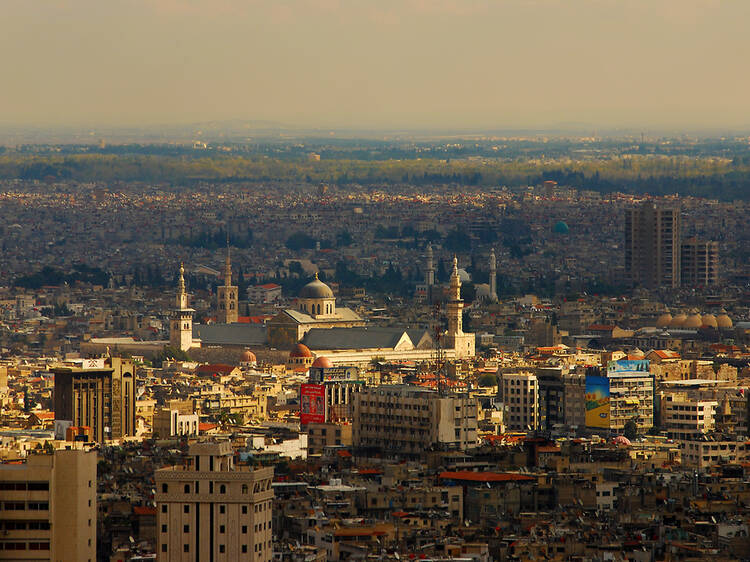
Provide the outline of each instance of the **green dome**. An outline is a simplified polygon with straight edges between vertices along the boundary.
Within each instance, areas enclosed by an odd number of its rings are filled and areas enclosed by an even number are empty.
[[[559,221],[554,225],[553,230],[555,233],[560,234],[568,234],[570,229],[569,228],[567,224],[563,221]]]

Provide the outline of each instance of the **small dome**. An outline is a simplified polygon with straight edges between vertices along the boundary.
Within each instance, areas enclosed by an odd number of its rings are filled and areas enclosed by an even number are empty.
[[[307,299],[311,299],[334,298],[334,294],[330,287],[318,279],[316,273],[315,279],[300,289],[299,298]]]
[[[292,349],[289,354],[289,357],[307,358],[311,358],[312,354],[309,348],[303,344],[297,343]]]
[[[333,366],[332,362],[327,357],[323,356],[318,356],[312,364],[312,367],[325,368],[332,368]]]
[[[568,225],[563,221],[559,221],[554,225],[553,230],[556,234],[568,234],[570,229]]]
[[[707,314],[702,316],[702,326],[716,329],[718,326],[717,320],[715,316],[711,314]]]
[[[622,435],[618,435],[613,439],[613,443],[617,445],[631,446],[631,441],[626,437]]]
[[[716,319],[717,324],[718,328],[725,329],[729,329],[733,327],[733,323],[729,316],[725,313],[719,315]]]
[[[669,327],[674,328],[679,328],[683,327],[687,319],[687,314],[681,313],[673,317],[671,323],[670,321]]]
[[[701,327],[703,322],[701,316],[696,313],[691,315],[684,321],[683,327],[687,329],[696,329]]]
[[[257,361],[256,355],[252,352],[248,350],[246,350],[242,353],[241,358],[241,362],[246,363],[252,363]]]
[[[667,312],[659,316],[656,322],[656,326],[661,328],[665,328],[669,326],[673,319],[671,314]]]

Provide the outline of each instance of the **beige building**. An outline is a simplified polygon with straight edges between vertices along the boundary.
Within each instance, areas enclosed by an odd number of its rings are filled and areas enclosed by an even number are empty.
[[[251,467],[234,465],[232,448],[229,442],[205,442],[191,445],[187,464],[157,470],[155,474],[157,513],[157,560],[191,562],[196,560],[233,561],[270,561],[273,555],[271,522],[273,491],[271,487],[273,468],[263,468],[255,470]]]
[[[199,432],[199,415],[192,413],[183,413],[176,409],[160,408],[155,411],[153,418],[153,437],[158,438],[165,439],[176,436],[197,436]]]
[[[745,439],[718,439],[682,440],[678,442],[681,448],[681,458],[683,466],[703,470],[721,463],[728,464],[747,463],[750,459],[750,446]]]
[[[661,403],[661,409],[663,417],[663,426],[667,431],[670,439],[687,440],[697,439],[701,436],[714,430],[715,426],[715,414],[718,402],[711,400],[692,400],[684,393],[670,393],[663,397]]]
[[[0,464],[0,560],[71,561],[94,562],[96,558],[96,533],[97,525],[96,485],[97,453],[79,450],[59,450],[50,455],[32,455],[22,464]]]
[[[317,455],[322,454],[325,448],[334,446],[347,447],[352,445],[352,424],[322,423],[309,423],[307,426],[308,435],[307,444],[307,449],[308,455]]]
[[[504,405],[504,422],[507,431],[524,431],[537,430],[539,426],[539,391],[537,377],[531,373],[504,373],[501,380],[502,390],[502,397]]]
[[[442,396],[434,391],[406,385],[388,385],[377,387],[366,388],[354,395],[353,446],[364,448],[375,448],[405,455],[418,456],[428,449],[435,448],[446,450],[464,450],[477,444],[477,402],[466,395],[453,394]]]
[[[610,404],[610,431],[622,431],[629,420],[633,420],[641,433],[653,427],[654,423],[653,413],[654,405],[654,382],[651,374],[646,371],[644,375],[629,373],[609,373],[607,376],[609,380]]]

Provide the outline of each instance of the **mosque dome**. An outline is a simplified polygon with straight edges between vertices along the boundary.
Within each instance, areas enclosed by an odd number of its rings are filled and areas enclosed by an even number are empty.
[[[303,344],[297,343],[291,350],[289,354],[289,358],[311,358],[312,354],[309,348]]]
[[[317,274],[314,280],[302,287],[299,294],[299,298],[308,299],[318,299],[335,298],[333,292],[330,287],[318,279]]]
[[[241,358],[241,362],[246,363],[253,363],[257,361],[256,355],[252,352],[248,350],[246,350],[242,353]]]
[[[703,323],[701,316],[697,312],[687,317],[683,325],[684,328],[689,329],[696,329],[701,327]]]
[[[556,223],[553,228],[553,232],[557,234],[568,234],[570,229],[569,228],[569,227],[565,222],[561,220]]]
[[[673,317],[669,325],[670,328],[679,328],[683,327],[687,319],[687,314],[681,313]]]
[[[718,326],[717,318],[712,314],[707,314],[702,316],[702,326],[716,329]]]
[[[656,326],[661,328],[665,328],[669,326],[673,319],[672,315],[668,312],[659,316],[656,322]]]
[[[723,313],[716,317],[716,320],[718,328],[723,329],[729,329],[733,327],[733,323],[730,317],[725,313]]]
[[[323,368],[332,368],[333,366],[332,362],[327,357],[323,356],[318,356],[312,364],[312,367]]]

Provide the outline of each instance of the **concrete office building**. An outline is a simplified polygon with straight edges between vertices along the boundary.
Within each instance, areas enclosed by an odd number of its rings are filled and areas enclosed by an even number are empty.
[[[98,442],[136,435],[135,406],[136,382],[133,362],[129,359],[113,357],[99,359],[81,360],[53,367],[51,371],[55,376],[54,403],[56,430],[64,431],[65,426],[87,426],[91,428],[92,439]]]
[[[31,455],[25,462],[17,464],[0,464],[0,560],[19,560],[50,561],[69,560],[94,562],[96,558],[96,543],[97,515],[96,494],[97,452],[78,450],[59,450],[51,454]]]
[[[271,522],[273,492],[272,488],[273,468],[254,469],[247,466],[235,466],[230,442],[204,442],[191,445],[186,465],[160,469],[155,472],[157,513],[157,561],[170,561],[270,561],[273,555]]]
[[[453,394],[442,396],[437,391],[404,385],[385,385],[380,387],[366,388],[353,396],[354,414],[352,432],[353,446],[363,448],[372,448],[408,456],[418,456],[427,449],[464,450],[475,445],[477,441],[477,402],[466,395]]]
[[[518,373],[514,374],[504,373],[501,378],[502,396],[504,407],[504,419],[506,430],[513,431],[527,431],[539,429],[540,418],[538,405],[539,401],[539,387],[537,377],[531,373]]]
[[[651,201],[645,201],[638,206],[626,210],[625,223],[625,274],[632,285],[654,288],[663,287],[674,288],[680,286],[680,231],[681,227],[680,210],[677,205],[664,204]]]
[[[686,240],[681,244],[681,281],[683,285],[691,287],[704,287],[718,284],[719,278],[719,246],[717,242],[699,240],[693,237]]]

